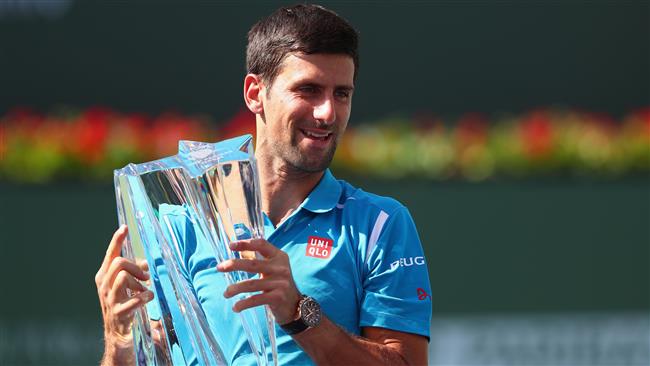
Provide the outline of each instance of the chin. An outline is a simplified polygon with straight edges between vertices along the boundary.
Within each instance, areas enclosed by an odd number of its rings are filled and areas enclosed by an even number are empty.
[[[301,159],[297,159],[290,164],[292,165],[297,169],[304,172],[312,173],[316,173],[321,172],[327,169],[330,165],[332,160],[333,154],[317,159],[311,160]]]
[[[309,164],[299,163],[294,165],[295,168],[301,171],[308,173],[317,173],[322,172],[328,168],[330,164],[329,162],[325,162],[327,163]]]
[[[280,149],[276,150],[276,156],[280,156],[284,162],[293,168],[297,171],[308,173],[317,173],[326,170],[330,165],[333,159],[336,148],[332,147],[318,153],[314,151],[304,151],[299,146],[294,146],[289,149]],[[275,147],[279,147],[277,144]]]

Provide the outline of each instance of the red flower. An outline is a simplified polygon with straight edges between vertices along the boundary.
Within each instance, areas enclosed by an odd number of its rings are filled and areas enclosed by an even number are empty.
[[[650,107],[646,107],[638,110],[632,113],[633,117],[641,122],[642,127],[643,126],[645,130],[645,134],[644,135],[649,138],[650,138]]]
[[[189,140],[206,142],[216,140],[217,136],[208,129],[205,121],[199,119],[182,116],[175,113],[167,113],[158,117],[153,123],[152,134],[147,138],[153,143],[153,157],[158,158],[169,155],[177,154],[178,144],[178,140]]]
[[[221,128],[221,134],[224,139],[238,136],[242,135],[247,134],[255,135],[256,122],[255,115],[246,108],[243,108]]]
[[[91,164],[100,161],[104,156],[106,142],[109,130],[109,124],[108,120],[113,114],[107,109],[99,107],[95,107],[89,109],[78,118],[75,127],[75,134],[72,142],[76,142],[76,148],[78,155],[83,162]]]
[[[9,127],[8,129],[10,134],[12,132],[28,139],[36,140],[40,138],[39,130],[45,119],[44,116],[27,107],[15,107],[8,111],[3,119],[9,123]]]
[[[551,153],[553,142],[553,130],[552,125],[545,111],[535,111],[530,114],[523,122],[520,127],[520,132],[526,154],[530,157],[535,158],[544,157]]]
[[[461,149],[474,145],[483,145],[487,140],[487,133],[488,127],[486,119],[482,114],[476,113],[469,113],[462,116],[457,125],[456,134],[457,146]]]
[[[146,115],[134,113],[114,121],[112,121],[108,139],[109,145],[109,149],[117,147],[130,150],[137,151],[148,156],[149,151],[147,150],[146,145],[149,139],[147,126],[148,122],[148,118]]]
[[[5,144],[6,134],[4,124],[0,123],[0,160],[1,162],[4,158],[6,149],[6,142]]]
[[[17,121],[21,122],[28,121],[40,121],[44,118],[42,115],[27,107],[18,106],[11,109],[5,114],[5,119],[9,121]]]

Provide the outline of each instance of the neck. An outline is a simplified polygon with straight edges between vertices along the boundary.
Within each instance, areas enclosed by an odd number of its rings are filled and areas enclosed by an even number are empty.
[[[296,210],[318,183],[324,174],[322,171],[313,173],[301,171],[289,166],[285,163],[272,158],[267,158],[268,154],[256,153],[258,163],[262,204],[262,208],[272,222],[276,227]]]

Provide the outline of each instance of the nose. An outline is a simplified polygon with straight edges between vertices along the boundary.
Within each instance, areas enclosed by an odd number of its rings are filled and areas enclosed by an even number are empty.
[[[314,107],[314,118],[327,124],[332,124],[336,119],[336,112],[332,98],[324,98],[319,104]]]

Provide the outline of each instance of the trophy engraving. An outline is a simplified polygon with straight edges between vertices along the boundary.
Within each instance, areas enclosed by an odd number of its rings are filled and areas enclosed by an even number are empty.
[[[216,143],[180,141],[177,155],[142,164],[131,164],[114,172],[114,179],[119,223],[129,225],[129,234],[123,250],[123,256],[134,261],[146,260],[152,278],[143,284],[154,293],[154,299],[136,312],[132,332],[138,365],[196,364],[207,365],[227,365],[239,363],[263,365],[277,364],[274,320],[267,307],[250,308],[238,314],[231,310],[233,299],[227,300],[221,294],[226,286],[254,276],[243,272],[219,273],[215,267],[221,261],[232,258],[255,258],[255,252],[236,252],[229,249],[229,242],[236,240],[263,237],[264,231],[256,163],[250,134]],[[206,317],[206,307],[210,308],[216,316]]]

